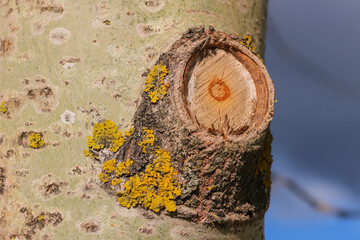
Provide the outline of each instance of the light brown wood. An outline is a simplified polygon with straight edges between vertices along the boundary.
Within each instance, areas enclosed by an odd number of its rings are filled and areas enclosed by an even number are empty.
[[[257,97],[255,85],[251,75],[244,65],[240,62],[229,52],[222,49],[214,48],[206,48],[195,59],[189,72],[187,88],[187,101],[191,116],[200,126],[214,134],[221,134],[226,135],[231,133],[240,134],[248,128],[253,118],[256,108],[256,103]]]

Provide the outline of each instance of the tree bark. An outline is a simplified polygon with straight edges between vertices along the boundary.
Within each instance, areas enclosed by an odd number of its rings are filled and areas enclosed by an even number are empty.
[[[125,1],[6,0],[0,2],[0,151],[0,239],[264,239],[264,215],[269,203],[271,154],[271,136],[268,129],[272,117],[274,92],[270,78],[248,39],[241,39],[245,35],[252,35],[262,57],[264,49],[267,1],[254,0],[180,1],[173,0]]]

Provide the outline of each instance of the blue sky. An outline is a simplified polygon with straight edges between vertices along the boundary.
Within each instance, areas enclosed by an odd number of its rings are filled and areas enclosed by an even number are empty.
[[[304,188],[323,201],[340,207],[360,209],[360,156],[358,152],[360,145],[360,91],[360,76],[359,72],[360,40],[360,0],[269,0],[269,17],[271,21],[268,27],[265,60],[266,65],[275,85],[277,102],[275,109],[275,113],[271,128],[274,136],[273,149],[274,161],[273,170],[297,181]],[[274,183],[270,208],[266,216],[266,239],[271,239],[360,239],[360,219],[356,220],[342,219],[316,212],[281,186]],[[293,59],[277,53],[275,46],[280,41],[273,25],[275,25],[285,40],[295,51],[314,62],[319,67],[312,69],[305,65],[291,62]],[[335,84],[318,69],[323,68],[336,79]]]

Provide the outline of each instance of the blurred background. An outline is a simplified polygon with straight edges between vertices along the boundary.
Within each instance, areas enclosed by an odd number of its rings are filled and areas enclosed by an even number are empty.
[[[267,240],[327,239],[360,239],[360,116],[360,59],[360,0],[269,0],[267,37],[265,57],[266,66],[275,84],[277,100],[274,117],[271,127],[274,139],[272,152],[274,161],[272,169],[274,173],[294,181],[319,202],[342,209],[355,210],[354,215],[339,217],[339,212],[327,213],[316,210],[297,195],[279,177],[273,179],[270,207],[266,215],[265,231]]]

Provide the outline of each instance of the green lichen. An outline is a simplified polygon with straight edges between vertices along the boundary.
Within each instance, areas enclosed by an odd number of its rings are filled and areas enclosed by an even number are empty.
[[[89,136],[87,143],[88,149],[84,151],[84,155],[89,157],[98,159],[97,153],[102,149],[107,148],[112,152],[116,152],[124,143],[124,137],[121,132],[118,128],[115,123],[110,120],[105,120],[104,123],[96,123],[93,128],[92,136]]]
[[[30,147],[35,149],[43,147],[45,144],[45,143],[42,138],[42,135],[39,133],[34,132],[29,136],[30,146]]]
[[[7,110],[6,102],[3,101],[0,106],[0,112],[4,113],[3,114],[7,112],[8,108]]]
[[[147,76],[145,86],[145,92],[147,92],[149,97],[150,98],[152,103],[156,103],[159,99],[161,100],[166,95],[169,84],[165,83],[164,78],[168,73],[168,71],[167,67],[160,62],[160,64],[155,65],[153,69],[151,70]]]
[[[176,206],[174,201],[175,197],[181,195],[180,184],[177,180],[176,176],[177,174],[171,165],[171,159],[170,154],[165,150],[158,147],[155,151],[155,159],[152,163],[147,165],[144,172],[139,175],[132,176],[124,185],[124,191],[120,192],[117,194],[119,202],[122,206],[129,208],[134,207],[140,204],[145,208],[151,209],[155,212],[159,212],[161,209],[165,208],[168,212],[172,212],[176,211]]]
[[[265,140],[265,145],[263,150],[258,160],[255,176],[256,178],[259,174],[262,177],[263,181],[263,183],[267,189],[271,187],[271,166],[273,161],[271,153],[271,144],[273,139],[272,135],[269,131]]]

